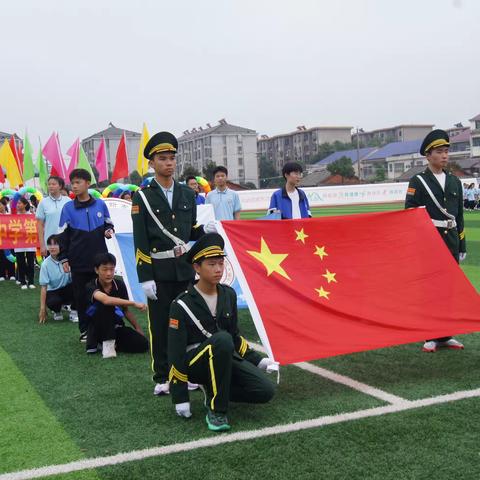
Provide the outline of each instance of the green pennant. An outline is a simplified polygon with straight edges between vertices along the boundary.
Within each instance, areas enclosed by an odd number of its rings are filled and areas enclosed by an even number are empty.
[[[41,190],[45,193],[49,192],[48,191],[47,185],[48,177],[48,172],[46,164],[42,154],[42,150],[41,145],[37,157],[36,166],[39,173],[39,181]]]
[[[79,157],[77,165],[77,168],[81,168],[87,170],[90,174],[92,178],[91,185],[95,185],[96,183],[96,179],[91,167],[91,166],[83,149],[82,145],[80,145],[79,153]]]
[[[35,173],[33,159],[32,147],[29,141],[27,134],[25,132],[24,145],[24,155],[23,166],[24,170],[23,171],[23,179],[25,182],[30,179],[34,179]]]

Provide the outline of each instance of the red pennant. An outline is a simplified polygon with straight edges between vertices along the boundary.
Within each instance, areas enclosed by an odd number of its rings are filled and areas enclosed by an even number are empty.
[[[125,133],[123,133],[117,151],[116,156],[116,160],[111,180],[112,183],[118,180],[123,178],[128,177],[129,172],[128,163],[128,155],[126,147],[126,138]]]

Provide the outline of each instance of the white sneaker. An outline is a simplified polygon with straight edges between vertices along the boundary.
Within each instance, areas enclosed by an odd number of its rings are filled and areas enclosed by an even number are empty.
[[[188,382],[188,390],[190,391],[194,391],[198,389],[199,387],[199,385],[195,383]]]
[[[423,352],[427,352],[431,353],[436,352],[437,346],[437,342],[433,340],[432,340],[424,343],[422,350]]]
[[[5,281],[5,277],[0,277],[0,282]]]
[[[78,312],[74,310],[71,310],[69,314],[69,320],[73,323],[78,323],[79,319],[78,318]]]
[[[24,290],[28,289],[28,286],[27,285],[23,285],[22,284],[21,289]]]
[[[34,284],[30,284],[28,287],[31,289],[35,289],[36,288]]]
[[[16,279],[16,284],[19,285],[21,284],[21,282],[17,280]]]
[[[454,338],[450,338],[449,340],[442,342],[437,342],[437,346],[440,347],[445,347],[451,349],[464,349],[464,345],[460,342]]]
[[[155,386],[154,391],[154,395],[159,396],[164,395],[168,395],[169,393],[169,383],[167,382],[163,383],[157,383]]]
[[[15,281],[17,279],[13,276],[12,276],[8,279],[11,281]]]
[[[53,320],[56,321],[62,321],[63,319],[63,314],[60,312],[56,313],[55,311],[53,315]]]
[[[115,348],[115,340],[107,340],[102,342],[102,354],[103,358],[113,358],[117,356]]]

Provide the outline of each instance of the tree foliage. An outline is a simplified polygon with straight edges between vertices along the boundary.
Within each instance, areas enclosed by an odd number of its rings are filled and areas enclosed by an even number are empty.
[[[189,165],[185,167],[182,174],[179,178],[180,181],[184,181],[187,177],[192,176],[201,176],[201,174],[197,169],[190,165]]]
[[[217,166],[215,162],[208,162],[202,171],[205,179],[211,182],[213,182],[213,172],[214,170]]]
[[[327,170],[333,175],[340,175],[342,179],[343,184],[345,178],[355,178],[355,172],[350,158],[343,156],[334,162],[333,162],[327,166]]]

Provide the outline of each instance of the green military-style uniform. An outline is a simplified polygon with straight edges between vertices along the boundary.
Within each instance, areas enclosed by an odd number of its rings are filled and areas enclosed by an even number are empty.
[[[405,208],[419,207],[424,206],[442,238],[457,262],[459,262],[459,254],[466,252],[466,245],[464,228],[463,205],[463,192],[460,180],[454,175],[447,171],[443,170],[445,174],[445,184],[444,189],[431,170],[428,168],[411,179],[408,186],[405,203]],[[425,138],[420,148],[420,155],[428,155],[432,149],[449,146],[449,137],[446,131],[438,129],[429,133]],[[427,340],[423,348],[424,351],[435,351],[437,346],[446,346],[450,348],[463,348],[463,345],[452,337],[447,336],[440,338]],[[426,185],[431,192],[442,209],[438,207],[425,186]],[[445,214],[442,210],[446,211],[449,215]]]
[[[463,205],[463,194],[461,182],[457,177],[445,170],[445,188],[444,190],[430,169],[426,168],[422,173],[413,177],[409,183],[405,203],[405,208],[425,206],[428,213],[436,225],[439,232],[455,259],[459,262],[459,253],[466,252],[466,245],[464,228]],[[430,149],[449,145],[449,139],[447,133],[442,130],[434,130],[427,135],[422,144],[420,151],[421,155],[426,155]],[[422,179],[427,185],[442,208],[455,218],[455,222],[451,221],[438,207],[423,184]]]
[[[175,242],[163,233],[148,211],[140,194],[136,192],[132,200],[132,217],[135,254],[138,277],[140,282],[151,280],[156,281],[158,300],[148,299],[149,313],[149,327],[153,377],[156,383],[165,383],[168,377],[167,348],[168,322],[170,304],[180,292],[185,290],[194,277],[194,269],[185,259],[186,255],[174,257]],[[185,243],[197,239],[204,234],[203,227],[196,224],[196,205],[194,192],[188,187],[175,181],[173,185],[173,195],[171,208],[162,189],[156,180],[152,179],[151,183],[142,190],[154,214],[166,230]],[[145,155],[148,159],[153,154],[165,151],[176,151],[177,146],[175,137],[167,132],[162,132],[152,137],[145,148]]]
[[[267,403],[274,395],[274,385],[257,366],[263,359],[258,353],[249,348],[248,343],[239,333],[237,315],[237,297],[234,289],[226,285],[218,284],[215,317],[199,291],[193,284],[177,297],[171,306],[168,333],[168,352],[170,391],[174,405],[189,401],[187,381],[203,384],[206,396],[206,406],[210,411],[226,414],[229,401],[256,403]],[[195,260],[216,256],[223,256],[223,240],[219,234],[207,234],[198,241],[187,256]],[[192,319],[190,312],[194,315],[196,320]],[[221,249],[217,246],[221,241]]]
[[[460,252],[466,252],[466,245],[464,228],[463,207],[463,199],[462,186],[460,180],[454,175],[446,171],[445,190],[443,190],[441,186],[429,168],[426,168],[426,170],[419,174],[424,180],[440,204],[449,213],[455,217],[456,227],[448,228],[448,226],[436,228],[442,237],[452,254],[458,262]],[[410,181],[408,187],[405,204],[405,208],[425,206],[430,217],[441,222],[446,221],[448,222],[448,218],[440,211],[433,201],[418,177],[414,176]]]

